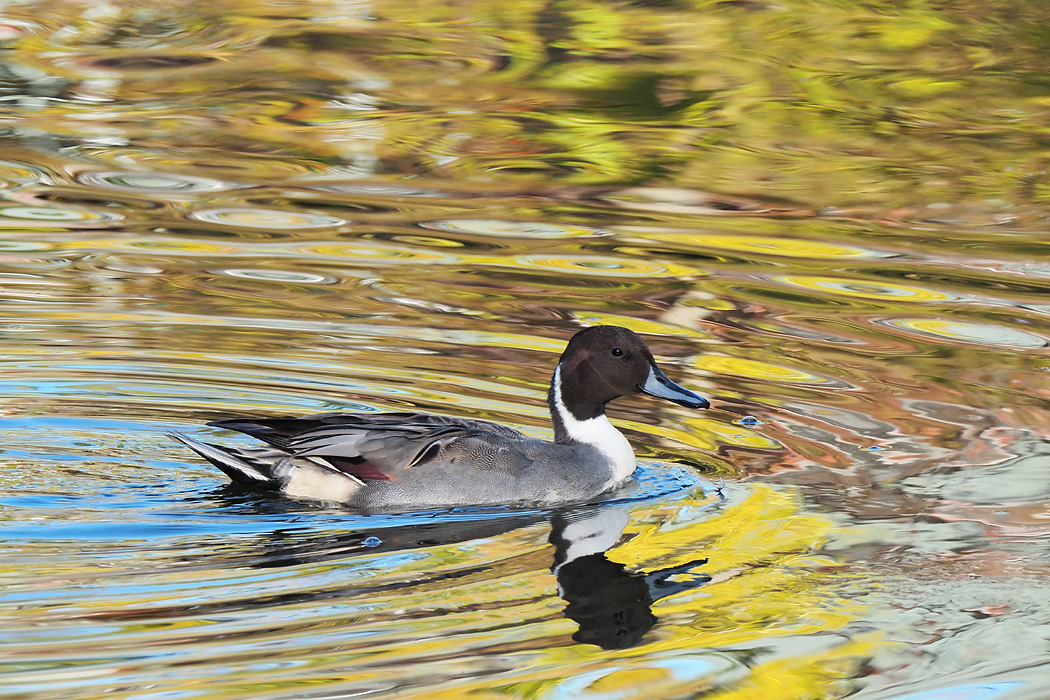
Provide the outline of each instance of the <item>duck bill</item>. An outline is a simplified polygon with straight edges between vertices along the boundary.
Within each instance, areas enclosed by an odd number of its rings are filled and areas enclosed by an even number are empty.
[[[708,408],[710,405],[708,400],[674,383],[658,368],[651,365],[648,377],[644,383],[639,386],[639,390],[652,396],[669,400],[675,403],[691,408]]]

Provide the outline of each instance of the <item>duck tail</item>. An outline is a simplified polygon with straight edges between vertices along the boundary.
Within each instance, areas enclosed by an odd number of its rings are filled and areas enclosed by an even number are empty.
[[[242,450],[235,448],[229,448],[199,441],[177,433],[167,433],[167,436],[191,449],[221,470],[234,482],[255,488],[267,490],[278,490],[282,485],[274,473],[275,463],[273,450]]]

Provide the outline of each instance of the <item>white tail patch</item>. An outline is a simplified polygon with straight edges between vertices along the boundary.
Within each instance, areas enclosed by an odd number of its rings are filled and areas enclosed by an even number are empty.
[[[297,498],[338,502],[347,502],[361,486],[361,482],[349,476],[318,466],[295,464],[290,469],[286,477],[282,490],[286,495]]]
[[[604,413],[596,417],[582,421],[575,418],[563,403],[561,389],[560,364],[555,370],[553,385],[554,406],[568,435],[577,442],[589,444],[597,448],[613,465],[613,479],[610,485],[625,480],[635,471],[636,461],[632,447],[624,436],[613,426]]]

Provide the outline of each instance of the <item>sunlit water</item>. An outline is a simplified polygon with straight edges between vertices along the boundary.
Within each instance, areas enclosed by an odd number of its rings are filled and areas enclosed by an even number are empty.
[[[1,20],[0,155],[0,698],[99,698],[664,698],[940,700],[1041,699],[1050,696],[1050,609],[1046,606],[1050,498],[1050,272],[1042,143],[1047,97],[1039,4],[1006,19],[983,7],[870,11],[817,5],[736,3],[694,9],[653,4],[237,3],[201,4],[12,3]],[[641,459],[636,478],[597,503],[564,510],[464,509],[380,516],[243,492],[164,434],[169,431],[246,442],[203,425],[216,417],[346,410],[420,410],[499,421],[550,438],[544,395],[558,354],[573,331],[596,322],[626,325],[642,333],[671,378],[713,399],[706,413],[633,397],[610,408]]]

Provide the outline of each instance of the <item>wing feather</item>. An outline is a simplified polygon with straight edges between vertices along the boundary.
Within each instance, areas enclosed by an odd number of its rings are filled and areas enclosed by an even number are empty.
[[[518,431],[490,422],[424,414],[402,413],[362,414],[344,413],[330,413],[294,418],[231,419],[211,422],[212,426],[239,431],[261,440],[296,457],[304,457],[327,465],[365,481],[394,479],[406,469],[422,467],[461,442],[473,451],[479,444],[512,442],[528,439]]]

